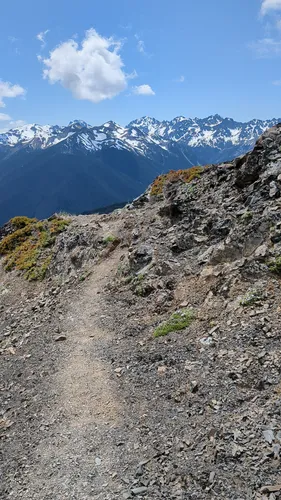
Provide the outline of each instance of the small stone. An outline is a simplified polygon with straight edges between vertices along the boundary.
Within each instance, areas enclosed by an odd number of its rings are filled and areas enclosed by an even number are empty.
[[[68,338],[64,335],[61,335],[55,338],[56,343],[57,342],[64,341]]]
[[[219,331],[219,325],[214,326],[209,332],[209,335],[211,335],[217,331],[218,329]]]
[[[271,181],[270,184],[270,190],[269,195],[271,198],[274,197],[280,193],[279,189],[277,185],[274,181]]]
[[[141,487],[134,488],[131,490],[133,495],[137,496],[138,495],[142,495],[146,493],[148,488],[143,486]]]
[[[215,473],[213,470],[210,474],[209,479],[209,483],[213,483],[215,477]]]
[[[95,460],[95,464],[98,466],[100,466],[102,462],[100,458],[98,457],[96,457]]]
[[[162,375],[166,372],[167,368],[166,366],[159,366],[157,370],[159,375]]]
[[[139,477],[143,475],[143,467],[141,466],[139,466],[136,471],[135,476],[135,477]]]
[[[188,306],[188,302],[187,301],[183,301],[185,302],[180,303],[180,307],[187,307]]]
[[[212,337],[210,336],[208,337],[204,337],[200,339],[200,343],[204,346],[210,346],[214,345],[214,341]]]
[[[274,434],[272,430],[271,429],[267,429],[263,431],[263,436],[266,441],[270,444],[273,442],[274,438]]]
[[[196,381],[191,381],[191,391],[192,393],[196,393],[198,390],[198,382]]]

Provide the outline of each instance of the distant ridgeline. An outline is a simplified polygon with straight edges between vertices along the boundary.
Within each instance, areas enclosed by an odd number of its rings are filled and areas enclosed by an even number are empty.
[[[267,129],[281,120],[275,119],[266,121],[256,120],[246,123],[235,122],[234,120],[216,115],[203,119],[191,119],[180,116],[170,121],[159,121],[153,118],[145,117],[134,121],[124,128],[111,121],[99,126],[92,126],[82,121],[76,120],[65,126],[50,126],[28,125],[0,134],[0,226],[12,217],[20,215],[41,219],[61,211],[77,214],[82,213],[106,213],[125,204],[124,200],[131,200],[139,196],[155,178],[172,170],[186,169],[195,166],[227,161],[250,150],[258,137]]]

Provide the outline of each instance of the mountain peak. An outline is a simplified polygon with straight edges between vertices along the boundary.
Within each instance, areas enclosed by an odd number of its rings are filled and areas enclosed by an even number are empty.
[[[68,126],[74,126],[78,128],[90,128],[91,126],[85,122],[86,121],[75,119],[77,120],[71,121],[69,122]]]
[[[187,120],[187,118],[183,116],[178,116],[176,117],[171,121],[175,122],[179,122]]]

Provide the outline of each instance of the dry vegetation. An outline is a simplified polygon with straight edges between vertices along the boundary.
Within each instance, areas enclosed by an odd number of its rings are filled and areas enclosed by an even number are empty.
[[[157,196],[162,195],[164,186],[168,182],[175,182],[179,180],[185,183],[189,183],[196,178],[199,178],[204,168],[199,166],[195,166],[189,169],[184,169],[176,171],[172,170],[165,174],[158,176],[154,181],[151,188],[151,196]]]
[[[59,217],[53,217],[44,221],[38,221],[37,219],[25,217],[16,217],[8,221],[13,230],[0,242],[0,255],[5,256],[4,268],[8,271],[14,269],[22,271],[26,279],[31,280],[42,280],[45,276],[52,257],[52,248],[56,240],[57,235],[66,229],[70,222],[70,220]]]

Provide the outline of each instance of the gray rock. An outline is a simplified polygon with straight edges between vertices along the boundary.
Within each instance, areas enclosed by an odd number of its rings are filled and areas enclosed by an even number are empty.
[[[143,495],[147,492],[148,488],[144,486],[140,487],[134,488],[131,490],[133,495],[135,496],[139,495]]]

